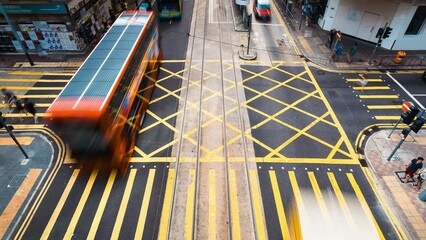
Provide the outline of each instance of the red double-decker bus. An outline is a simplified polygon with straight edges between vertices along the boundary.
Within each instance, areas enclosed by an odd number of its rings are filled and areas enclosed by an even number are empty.
[[[97,160],[106,165],[120,168],[123,173],[126,169],[135,145],[137,134],[140,129],[154,86],[157,77],[160,55],[158,22],[153,12],[139,11],[128,11],[122,13],[71,79],[46,112],[48,116],[48,123],[71,149],[73,157],[85,163]]]

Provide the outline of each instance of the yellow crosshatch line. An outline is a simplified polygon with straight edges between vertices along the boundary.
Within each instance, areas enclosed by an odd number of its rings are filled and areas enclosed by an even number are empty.
[[[261,163],[305,163],[328,164],[359,165],[359,162],[351,158],[336,159],[318,158],[282,158],[274,157],[270,158],[262,157],[256,157],[254,162]],[[132,157],[130,160],[131,163],[150,163],[161,162],[172,163],[177,161],[177,157]],[[199,162],[222,163],[226,161],[233,162],[246,162],[247,160],[243,157],[229,157],[225,159],[224,157],[200,157]],[[197,158],[189,157],[180,157],[178,162],[192,162],[190,163],[196,162]]]

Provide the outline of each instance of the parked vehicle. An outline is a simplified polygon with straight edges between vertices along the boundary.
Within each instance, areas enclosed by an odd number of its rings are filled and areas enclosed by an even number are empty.
[[[269,20],[270,20],[271,16],[271,13],[270,4],[269,0],[254,0],[253,9],[254,14],[256,19]]]

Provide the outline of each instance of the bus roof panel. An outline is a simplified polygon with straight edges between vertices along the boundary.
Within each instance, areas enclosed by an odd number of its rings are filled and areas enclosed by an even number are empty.
[[[83,102],[87,102],[84,98],[100,97],[104,99],[103,102],[97,100],[92,109],[100,109],[103,104],[110,99],[106,98],[117,83],[118,75],[122,72],[126,71],[126,68],[132,54],[132,49],[137,43],[138,38],[142,33],[150,17],[154,13],[148,12],[125,12],[118,18],[101,41],[92,52],[51,106],[55,105],[55,101],[60,101],[60,97],[74,97],[75,101],[73,108],[74,111],[80,111],[84,110],[84,106]]]

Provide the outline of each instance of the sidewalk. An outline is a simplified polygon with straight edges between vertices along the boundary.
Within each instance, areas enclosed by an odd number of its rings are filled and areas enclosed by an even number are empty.
[[[426,239],[426,202],[422,202],[418,197],[421,192],[426,190],[426,183],[424,183],[420,191],[416,190],[412,183],[403,183],[400,178],[404,176],[405,167],[411,160],[420,156],[426,157],[426,130],[420,130],[418,134],[412,133],[410,135],[397,151],[391,161],[387,161],[388,157],[400,140],[401,129],[396,129],[390,138],[387,138],[391,130],[380,130],[371,134],[365,142],[364,151],[364,155],[370,169],[374,174],[375,182],[384,194],[389,205],[392,211],[401,224],[409,239]]]
[[[23,130],[17,129],[12,131],[29,157],[29,159],[25,159],[23,154],[3,128],[0,132],[0,227],[0,239],[8,239],[8,236],[16,225],[25,210],[44,180],[48,172],[57,166],[58,147],[51,143],[53,139],[48,136],[47,131],[40,129]]]
[[[413,69],[426,70],[426,50],[422,51],[405,51],[407,56],[401,64],[397,64],[393,62],[393,58],[399,51],[393,51],[378,47],[370,66],[369,62],[371,55],[375,47],[375,43],[372,43],[346,35],[342,31],[341,44],[345,51],[349,52],[352,45],[356,42],[358,45],[358,50],[354,58],[350,63],[348,63],[346,54],[342,54],[336,62],[332,60],[330,61],[332,52],[327,46],[329,32],[322,29],[315,23],[310,23],[307,27],[303,21],[300,25],[301,17],[301,9],[294,6],[292,10],[293,18],[286,17],[285,8],[281,0],[275,0],[276,6],[278,6],[282,16],[285,20],[288,27],[297,45],[301,50],[304,56],[310,61],[316,64],[327,68],[338,69],[357,69],[362,70],[373,69],[404,70]]]

